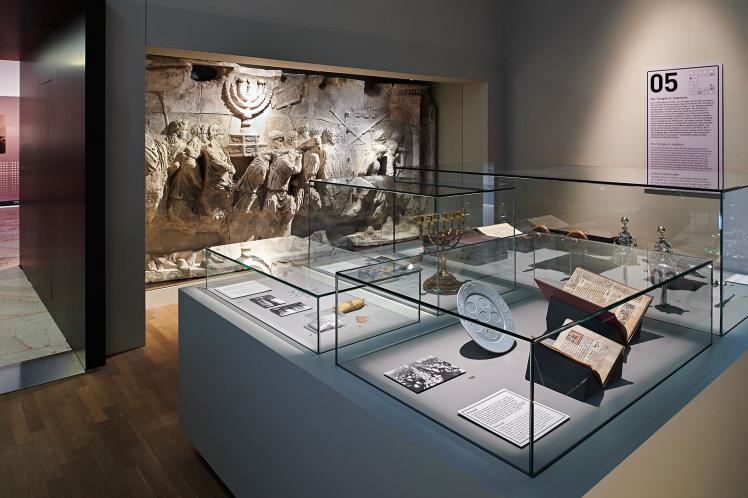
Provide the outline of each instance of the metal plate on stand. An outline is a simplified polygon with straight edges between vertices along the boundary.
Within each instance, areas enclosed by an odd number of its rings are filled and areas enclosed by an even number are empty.
[[[457,301],[459,313],[464,316],[510,332],[515,332],[515,325],[510,308],[495,289],[481,282],[471,281],[462,285],[458,292]],[[461,323],[473,340],[479,345],[490,352],[503,353],[508,352],[515,343],[515,339],[490,327],[461,318]]]

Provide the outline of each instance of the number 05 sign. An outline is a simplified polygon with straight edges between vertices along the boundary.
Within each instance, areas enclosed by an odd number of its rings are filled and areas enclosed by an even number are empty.
[[[647,181],[649,185],[715,189],[722,187],[722,65],[712,65],[647,71]]]

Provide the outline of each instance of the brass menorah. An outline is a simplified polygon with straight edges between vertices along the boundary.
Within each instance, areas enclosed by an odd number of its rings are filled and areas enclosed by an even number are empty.
[[[423,286],[424,291],[439,295],[452,295],[457,293],[462,284],[458,279],[447,270],[447,259],[444,251],[455,247],[459,242],[464,232],[467,211],[463,208],[457,211],[445,213],[432,213],[418,216],[416,220],[419,228],[419,238],[425,252],[430,252],[430,248],[435,248],[438,255],[438,269],[436,273],[424,281]]]

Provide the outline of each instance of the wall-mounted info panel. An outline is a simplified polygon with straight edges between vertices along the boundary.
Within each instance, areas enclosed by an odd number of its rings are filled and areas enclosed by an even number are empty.
[[[718,189],[722,187],[722,73],[720,65],[709,65],[647,71],[647,183],[651,185],[677,187]]]

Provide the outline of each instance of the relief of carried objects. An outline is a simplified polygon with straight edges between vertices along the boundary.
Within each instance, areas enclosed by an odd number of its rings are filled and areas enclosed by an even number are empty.
[[[427,85],[381,82],[251,68],[228,63],[150,56],[146,58],[145,201],[146,216],[146,282],[152,282],[204,275],[202,249],[207,246],[250,241],[290,235],[305,235],[328,226],[347,227],[334,237],[347,237],[354,242],[366,239],[367,227],[392,224],[387,198],[370,193],[366,199],[346,190],[318,191],[308,184],[312,178],[352,177],[370,174],[392,175],[395,165],[433,165],[435,161],[435,109]],[[323,218],[327,226],[309,221]]]

